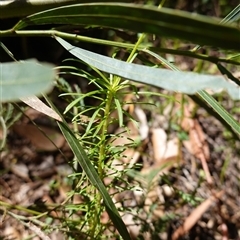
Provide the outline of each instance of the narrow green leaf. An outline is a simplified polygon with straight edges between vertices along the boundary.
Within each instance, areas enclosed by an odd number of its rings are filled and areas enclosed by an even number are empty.
[[[235,85],[231,83],[226,81],[222,76],[218,76],[206,75],[190,72],[173,71],[165,69],[158,69],[125,62],[104,56],[73,46],[64,40],[56,36],[57,41],[66,49],[75,56],[91,66],[93,66],[102,71],[116,75],[132,80],[143,83],[163,88],[168,90],[180,92],[188,94],[193,94],[201,90],[208,89],[217,91],[222,88],[227,90],[233,99],[240,99],[239,88]]]
[[[131,238],[127,230],[125,225],[120,216],[115,206],[104,185],[102,182],[93,166],[89,160],[84,150],[72,132],[66,124],[62,122],[58,122],[58,124],[62,132],[73,152],[77,158],[82,168],[93,185],[98,189],[101,194],[105,204],[106,208],[107,211],[112,221],[120,234],[123,238],[123,239],[130,240]]]
[[[229,23],[236,21],[238,21],[240,18],[240,4],[230,12],[221,22],[222,24]]]
[[[240,3],[236,8],[232,10],[229,14],[220,21],[221,24],[231,23],[238,20],[240,17]],[[196,46],[195,48],[194,46],[193,52],[194,52],[200,49],[203,46]]]
[[[120,127],[124,126],[123,125],[123,114],[122,107],[120,103],[119,99],[116,98],[114,99],[116,107],[118,114],[118,116],[119,120],[118,118],[119,126]]]
[[[90,120],[86,129],[85,132],[88,133],[92,126],[92,125],[96,119],[98,115],[101,110],[101,108],[99,108],[95,110],[91,118],[90,119]]]
[[[237,134],[240,134],[240,125],[224,108],[209,94],[205,91],[204,90],[200,90],[197,94],[210,106],[214,109],[214,110]],[[158,55],[148,50],[145,51],[147,52],[158,59],[165,65],[174,71],[180,72],[178,71],[180,71],[176,66],[169,62],[165,59]],[[229,71],[227,75],[225,71],[221,72],[229,77],[230,72]],[[240,89],[238,92],[238,93],[240,97]],[[225,67],[224,70],[226,70]]]
[[[59,127],[66,139],[69,145],[76,157],[83,170],[86,174],[91,183],[98,189],[101,194],[106,207],[106,209],[114,225],[124,240],[131,240],[131,238],[124,223],[121,218],[116,207],[106,189],[103,183],[97,173],[95,169],[88,158],[83,148],[72,131],[71,130],[66,122],[62,116],[62,122],[57,122]],[[57,112],[60,117],[61,115],[59,111],[54,105],[48,97],[44,95],[45,98],[49,105]]]
[[[53,66],[49,64],[40,64],[34,61],[27,61],[23,62],[0,63],[0,101],[14,101],[20,98],[28,97],[28,96],[40,94],[41,92],[45,92],[51,89],[56,73],[53,69]]]
[[[217,20],[210,17],[202,16],[177,10],[164,8],[158,9],[157,7],[151,6],[133,4],[115,3],[91,3],[89,4],[78,4],[60,7],[49,10],[29,16],[20,21],[13,29],[18,30],[22,29],[30,25],[51,24],[91,25],[127,29],[136,32],[142,32],[149,33],[161,36],[177,38],[194,42],[203,45],[211,45],[215,47],[220,47],[226,49],[231,49],[240,50],[239,38],[240,32],[236,25],[227,25],[220,24]]]
[[[222,64],[218,63],[217,66],[220,71],[223,75],[225,75],[239,86],[240,86],[240,80],[238,78],[234,77],[232,73],[225,68]],[[240,95],[240,92],[239,93]]]
[[[101,133],[99,133],[100,131],[103,127],[104,121],[100,121],[100,123],[98,124],[96,129],[92,135],[93,135],[93,139],[94,138]]]
[[[210,95],[205,91],[201,90],[203,91],[199,91],[198,93],[213,109],[229,124],[236,133],[240,135],[240,123],[237,122],[222,106]]]
[[[59,95],[61,96],[68,96],[66,95],[75,96],[73,95],[77,96],[81,96],[75,99],[71,102],[70,103],[66,108],[64,112],[64,114],[65,114],[75,106],[79,103],[80,104],[82,100],[86,97],[88,97],[95,94],[99,93],[99,91],[98,90],[94,91],[93,91],[85,93],[86,94],[80,93],[69,93]]]

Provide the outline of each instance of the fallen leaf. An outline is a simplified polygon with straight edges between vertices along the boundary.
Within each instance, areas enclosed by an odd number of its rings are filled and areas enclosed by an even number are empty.
[[[6,236],[8,240],[9,239],[16,239],[20,240],[21,239],[21,235],[19,231],[14,227],[9,226],[7,227],[6,227],[3,233],[3,237]]]
[[[10,168],[13,173],[18,176],[25,180],[30,181],[29,175],[29,171],[26,165],[24,164],[19,163],[17,164],[11,164],[11,167]]]
[[[157,165],[160,165],[162,160],[163,160],[165,152],[166,152],[167,146],[167,135],[163,128],[156,128],[154,129],[152,129],[152,138],[151,138],[153,146],[153,153],[155,162],[157,162]]]
[[[183,225],[178,228],[173,234],[171,239],[173,240],[177,240],[178,239],[187,233],[197,222],[208,209],[209,207],[221,197],[224,192],[225,191],[220,191],[207,199],[202,203],[195,209],[192,212],[186,219],[183,224]]]
[[[38,111],[52,118],[53,118],[58,121],[62,121],[61,117],[51,108],[49,107],[44,103],[36,96],[32,96],[30,97],[26,97],[19,99],[29,106]]]
[[[127,213],[123,215],[122,218],[126,226],[128,226],[128,229],[130,234],[133,239],[136,239],[139,235],[141,229],[140,225],[140,221],[135,219],[134,218],[133,214]]]
[[[208,167],[207,162],[210,158],[210,153],[208,144],[206,140],[206,138],[201,126],[197,120],[198,119],[195,119],[191,118],[191,111],[193,111],[194,107],[194,106],[190,104],[191,105],[185,106],[185,107],[184,111],[185,115],[182,121],[181,125],[184,130],[189,132],[189,140],[183,142],[184,145],[189,152],[197,158],[201,160],[201,163],[206,176],[207,182],[211,185],[213,181]]]
[[[190,152],[198,158],[202,154],[204,154],[205,159],[208,160],[209,160],[210,156],[209,148],[207,143],[206,140],[205,135],[200,125],[196,119],[191,119],[191,127],[189,131],[189,138],[191,143],[191,147]]]
[[[179,162],[180,158],[181,160],[181,155],[179,151],[179,140],[176,138],[167,141],[167,136],[165,131],[161,128],[154,128],[156,129],[152,129],[152,138],[151,138],[153,146],[154,164],[155,167],[160,167],[165,165],[169,165],[168,166],[169,169],[173,164],[174,163]]]
[[[13,127],[14,132],[15,132],[22,137],[28,139],[36,149],[38,151],[54,151],[62,147],[65,142],[65,140],[63,136],[56,130],[48,127],[39,127],[39,128],[31,124],[15,124]]]
[[[139,125],[139,133],[141,137],[142,140],[146,139],[148,137],[149,133],[149,128],[147,118],[145,113],[141,108],[137,107],[135,109],[135,115],[137,116],[137,120],[138,119],[140,124]]]

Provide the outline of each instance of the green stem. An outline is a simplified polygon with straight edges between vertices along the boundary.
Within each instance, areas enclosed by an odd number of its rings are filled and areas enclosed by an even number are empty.
[[[111,111],[111,108],[114,96],[113,97],[113,92],[110,90],[108,90],[106,103],[105,108],[104,118],[103,120],[104,122],[101,133],[101,142],[99,159],[98,170],[101,180],[104,176],[103,175],[103,167],[105,158],[106,150],[106,137],[109,123]]]
[[[116,47],[130,49],[134,49],[136,45],[137,44],[124,43],[106,40],[99,39],[67,33],[55,30],[21,30],[15,31],[11,29],[9,30],[0,31],[0,37],[19,37],[23,36],[34,37],[50,37],[57,36],[66,39],[76,40],[86,42]],[[198,54],[191,51],[187,51],[170,49],[164,48],[148,47],[139,44],[137,48],[138,52],[146,49],[150,50],[154,52],[165,53],[169,53],[169,54],[185,56],[193,58],[200,59],[214,63],[223,62],[236,65],[240,65],[240,62],[235,60],[229,59],[220,58],[209,56],[202,54]]]
[[[46,212],[42,213],[34,210],[28,209],[22,206],[18,205],[11,204],[3,201],[0,201],[0,206],[3,206],[10,209],[14,209],[25,212],[26,213],[32,214],[34,215],[38,215],[36,216],[40,215],[43,216],[42,214],[46,215],[49,212]]]
[[[101,180],[103,180],[104,176],[104,163],[106,156],[106,149],[107,141],[106,139],[107,133],[110,117],[112,103],[114,96],[112,89],[109,89],[106,95],[106,99],[105,110],[104,114],[103,119],[104,122],[101,130],[100,145],[99,153],[98,166],[98,173]],[[100,220],[102,209],[102,203],[101,205],[102,199],[101,195],[96,189],[96,202],[94,211],[93,215],[93,219],[91,231],[91,236],[93,240],[97,232]]]
[[[106,96],[106,101],[105,110],[103,118],[104,123],[102,127],[101,133],[100,144],[100,148],[98,164],[98,173],[100,178],[103,179],[104,177],[104,163],[106,156],[106,146],[107,142],[106,139],[108,127],[110,120],[111,109],[112,103],[114,100],[114,96],[118,90],[119,89],[119,85],[121,78],[117,76],[114,76],[109,89],[108,90]],[[92,237],[95,235],[97,228],[99,225],[101,209],[101,204],[102,198],[100,193],[96,192],[97,196],[96,197],[96,201],[94,219],[93,225],[91,233]],[[127,60],[127,62],[131,62],[134,58],[134,56],[140,44],[143,40],[145,38],[145,34],[142,34],[139,38],[137,42],[134,46],[132,51]]]
[[[142,33],[134,47],[132,51],[131,52],[131,53],[128,58],[127,61],[127,62],[131,62],[134,56],[134,55],[138,49],[141,43],[144,39],[146,36],[146,34],[144,33]]]

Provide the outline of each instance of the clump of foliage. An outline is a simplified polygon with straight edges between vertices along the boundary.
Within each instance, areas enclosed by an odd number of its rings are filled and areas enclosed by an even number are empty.
[[[51,65],[40,65],[31,61],[8,63],[1,64],[2,74],[3,102],[11,101],[44,91],[49,90],[54,79],[56,85],[61,92],[61,98],[69,102],[64,113],[60,113],[48,97],[44,96],[51,107],[61,118],[57,122],[59,127],[74,153],[74,159],[69,161],[73,171],[69,178],[73,186],[68,198],[61,206],[55,207],[56,211],[60,210],[64,212],[59,229],[65,232],[69,239],[77,239],[80,231],[84,238],[95,239],[103,239],[108,234],[110,238],[117,237],[119,233],[123,239],[131,239],[122,217],[127,210],[122,205],[118,210],[113,200],[115,195],[132,188],[128,183],[129,169],[136,166],[125,166],[120,171],[112,164],[114,160],[124,158],[123,153],[125,149],[135,142],[125,146],[114,146],[113,141],[121,136],[108,132],[109,126],[116,124],[125,131],[129,131],[125,123],[130,120],[135,121],[125,109],[126,104],[136,104],[122,99],[131,92],[137,100],[139,96],[137,88],[132,81],[138,82],[194,96],[202,105],[211,107],[225,123],[229,125],[233,132],[240,134],[240,128],[239,124],[206,89],[211,89],[215,92],[221,88],[225,88],[232,98],[239,100],[239,80],[234,77],[225,64],[239,65],[239,29],[235,23],[226,24],[239,19],[240,13],[239,6],[230,13],[222,24],[210,17],[196,16],[178,10],[162,8],[162,4],[158,7],[143,5],[119,3],[92,3],[62,6],[25,17],[9,30],[0,30],[0,37],[23,36],[47,36],[55,38],[66,50],[77,58],[77,62],[85,65],[88,71],[74,65],[68,65],[69,61],[65,61],[65,66],[57,67],[58,75]],[[226,75],[232,82],[227,81],[223,76],[215,76],[208,74],[200,74],[200,68],[195,72],[182,72],[174,64],[162,57],[162,53],[187,56],[202,61],[211,62],[221,71],[222,75]],[[188,51],[156,47],[149,36],[170,38],[177,38],[195,43],[200,45]],[[83,25],[87,28],[97,26],[109,28],[116,33],[116,40],[106,40],[82,36],[74,33],[78,25]],[[77,41],[82,41],[114,47],[111,58],[75,46]],[[66,74],[70,74],[87,80],[89,84],[94,85],[95,89],[83,94],[79,86],[73,87],[62,77]],[[217,47],[225,51],[225,57],[215,57],[197,52],[204,45]],[[139,33],[136,43],[129,43],[123,39],[119,40],[117,33],[119,28],[123,29],[128,36],[129,30]],[[30,30],[26,27],[54,24],[54,28],[45,30]],[[117,53],[123,48],[129,56],[125,62],[116,59]],[[178,194],[186,201],[194,204],[199,200],[179,191]],[[8,119],[9,110],[1,110],[7,116],[0,118],[2,126],[6,129]],[[30,220],[37,225],[42,225],[35,219],[48,213],[31,212],[34,216]],[[83,202],[79,204],[72,204],[71,201],[75,195],[80,195]],[[88,98],[94,99],[98,104],[89,107],[86,103]],[[64,115],[72,117],[73,128],[69,127]],[[110,217],[104,224],[101,219],[106,211]],[[159,222],[161,226],[174,216],[169,216]],[[111,178],[109,185],[103,185],[107,177]],[[10,215],[17,218],[24,224],[23,220],[9,211]],[[43,224],[43,229],[49,230],[47,224]],[[131,63],[135,60],[143,65]],[[3,44],[6,53],[11,54]],[[121,188],[116,188],[115,184],[120,184]],[[116,193],[110,193],[113,189],[117,189]],[[68,39],[72,44],[63,39]],[[87,120],[82,118],[87,115]],[[150,228],[142,231],[150,231]],[[148,224],[142,225],[147,228]],[[6,204],[6,209],[10,207]],[[113,116],[116,111],[117,115]]]

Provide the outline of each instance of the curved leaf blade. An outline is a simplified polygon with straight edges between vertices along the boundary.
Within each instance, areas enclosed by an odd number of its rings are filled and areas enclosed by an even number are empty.
[[[208,93],[204,90],[200,90],[197,94],[221,117],[236,133],[240,135],[240,125],[219,103]],[[166,65],[171,69],[174,71],[176,71],[180,72],[180,71],[176,66],[169,62],[165,59],[158,55],[148,50],[145,51],[147,52],[158,59],[165,65]],[[232,80],[231,76],[229,76],[230,73],[228,72],[227,76]],[[224,74],[227,72],[225,71],[221,72]],[[239,97],[240,95],[240,89],[239,91]]]
[[[203,100],[207,102],[221,117],[239,136],[240,134],[240,125],[225,109],[210,95],[206,92],[206,91],[202,90],[198,92],[199,96],[201,96]],[[240,95],[240,92],[239,93]]]
[[[86,25],[93,25],[126,29],[136,32],[142,32],[154,34],[162,36],[177,38],[186,40],[205,45],[210,45],[227,49],[231,49],[240,50],[240,46],[239,41],[240,31],[236,26],[220,24],[217,20],[210,17],[202,16],[185,12],[183,11],[163,8],[159,9],[156,7],[133,4],[115,3],[93,3],[89,4],[78,4],[60,7],[49,10],[29,16],[20,21],[14,28],[14,30],[19,30],[29,25],[50,24],[66,24],[77,25],[81,24]]]
[[[0,8],[0,19],[10,18],[23,17],[24,17],[31,14],[49,9],[72,4],[76,4],[77,0],[44,0],[46,1],[41,0],[37,0],[19,1],[3,0],[5,1],[1,1]],[[84,1],[85,3],[90,2],[101,2],[101,0],[81,0],[82,4]],[[104,0],[107,2],[114,2],[114,0]],[[121,0],[121,2],[126,2],[123,0]],[[18,10],[21,8],[21,11]]]
[[[78,162],[94,187],[96,187],[102,196],[106,209],[114,225],[124,240],[131,240],[129,233],[114,203],[96,170],[89,159],[85,151],[79,141],[74,134],[74,133],[70,128],[64,118],[61,114],[58,109],[47,96],[44,95],[44,97],[47,102],[52,109],[55,110],[58,115],[61,116],[61,121],[58,121],[57,123],[64,136],[73,152]]]
[[[57,41],[66,49],[75,56],[83,61],[88,64],[95,67],[100,70],[109,73],[123,77],[128,79],[147,84],[166,89],[168,90],[180,92],[188,94],[193,94],[201,90],[208,89],[214,90],[216,91],[222,88],[226,89],[233,99],[240,99],[240,90],[237,86],[232,83],[228,82],[221,76],[205,75],[191,72],[187,72],[173,71],[165,69],[158,69],[125,62],[104,56],[73,46],[64,40],[56,36]]]
[[[34,61],[26,61],[24,62],[20,62],[0,63],[0,101],[6,102],[7,101],[14,101],[20,98],[29,97],[27,96],[36,95],[45,92],[51,89],[56,74],[53,69],[53,65],[47,64],[40,64]]]
[[[240,18],[240,4],[230,12],[230,13],[220,22],[224,24],[230,22],[238,21]]]
[[[102,197],[104,201],[106,208],[107,211],[112,221],[120,234],[123,238],[125,240],[131,240],[131,238],[124,223],[119,214],[113,202],[104,185],[96,171],[94,167],[89,160],[84,150],[77,139],[76,138],[65,122],[58,122],[59,127],[76,157],[79,163],[94,187],[96,187],[101,194]]]

